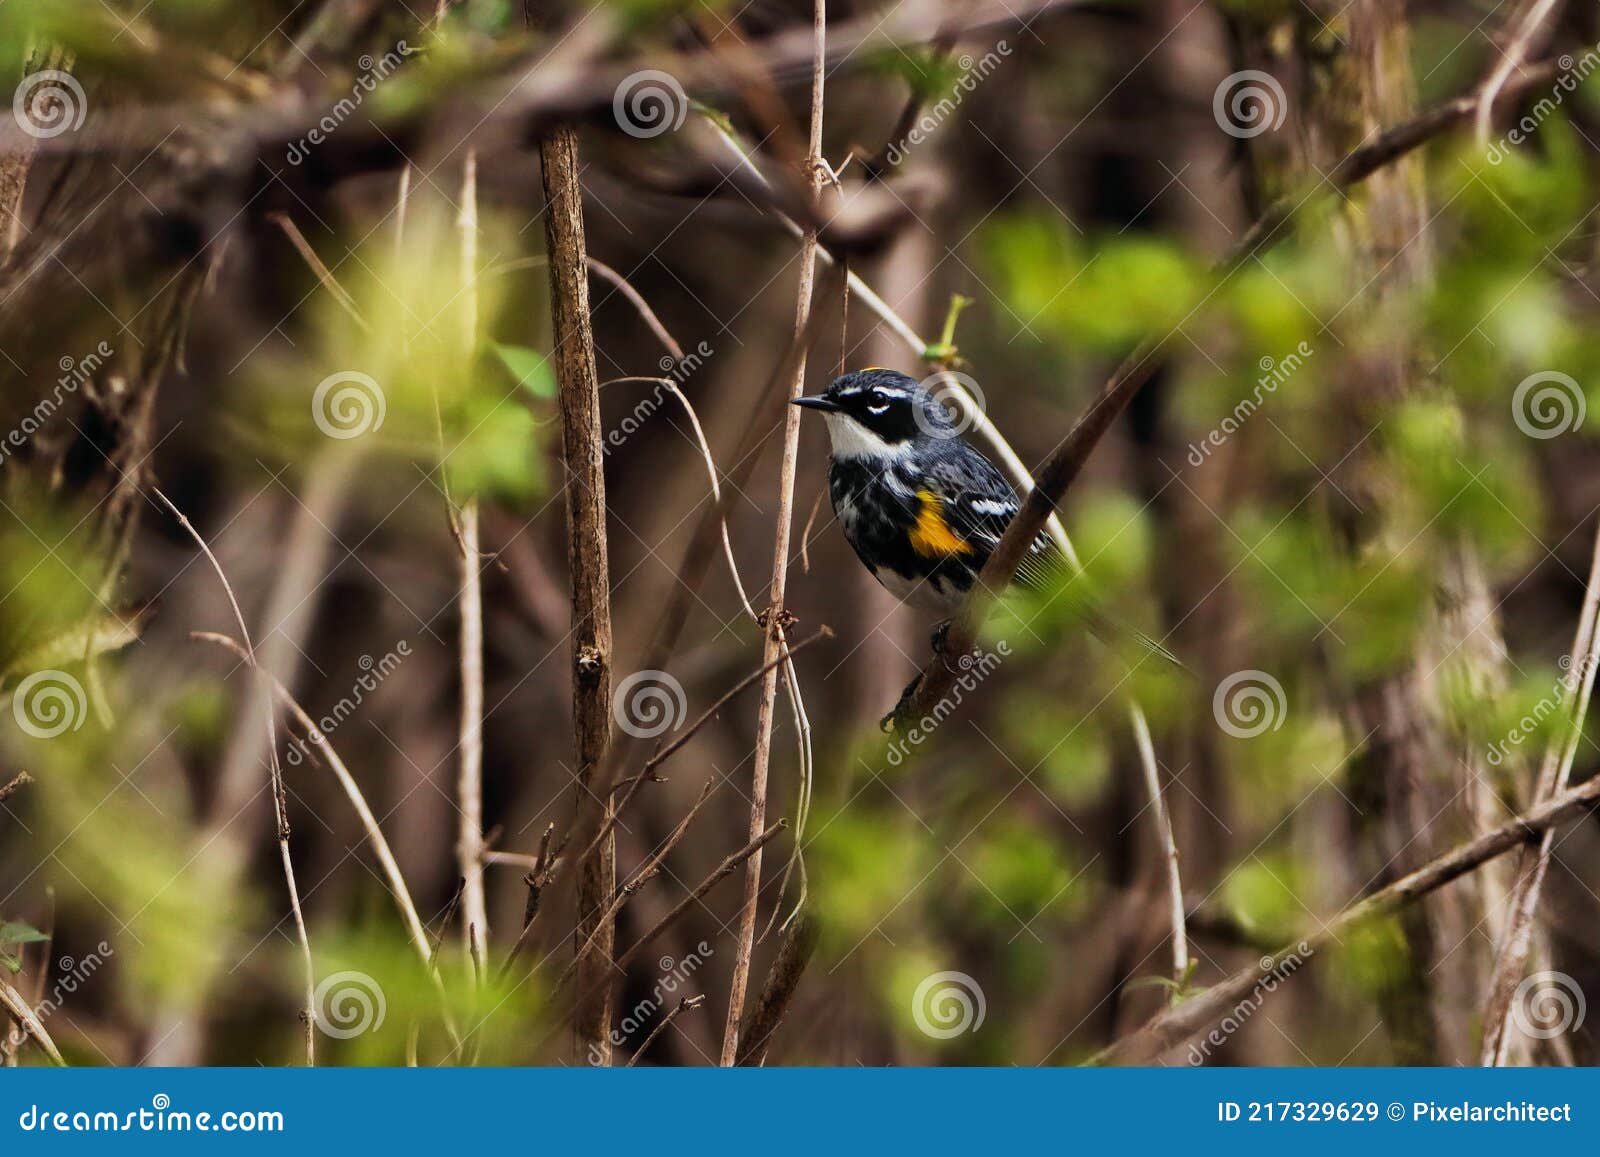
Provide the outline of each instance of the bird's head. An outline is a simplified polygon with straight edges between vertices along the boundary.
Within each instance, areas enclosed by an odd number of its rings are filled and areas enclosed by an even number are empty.
[[[826,417],[835,458],[878,457],[905,453],[919,436],[948,436],[955,423],[943,404],[920,383],[905,373],[881,368],[869,368],[837,377],[822,394],[796,398],[793,404],[818,411]]]

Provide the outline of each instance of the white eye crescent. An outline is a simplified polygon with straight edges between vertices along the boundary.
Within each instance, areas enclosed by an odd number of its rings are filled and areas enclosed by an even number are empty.
[[[875,415],[883,414],[889,409],[889,403],[884,402],[877,404],[871,404],[867,407],[869,412]]]

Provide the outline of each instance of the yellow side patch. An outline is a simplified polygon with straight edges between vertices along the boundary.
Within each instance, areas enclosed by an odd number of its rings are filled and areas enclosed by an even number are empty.
[[[910,532],[909,539],[913,550],[924,557],[939,558],[972,553],[974,548],[953,532],[944,518],[942,498],[931,491],[925,489],[917,491],[920,508],[916,521]]]

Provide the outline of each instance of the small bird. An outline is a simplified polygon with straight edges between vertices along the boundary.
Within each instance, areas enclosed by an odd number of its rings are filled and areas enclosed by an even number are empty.
[[[824,414],[832,444],[829,477],[830,501],[846,537],[864,565],[888,591],[910,605],[935,612],[945,619],[935,633],[935,649],[941,649],[945,630],[1020,506],[1016,491],[990,460],[964,440],[959,426],[944,404],[922,384],[905,373],[873,367],[840,376],[822,394],[799,397],[792,403]],[[1064,561],[1050,538],[1040,533],[1018,571],[1018,581],[1027,587],[1042,584]]]

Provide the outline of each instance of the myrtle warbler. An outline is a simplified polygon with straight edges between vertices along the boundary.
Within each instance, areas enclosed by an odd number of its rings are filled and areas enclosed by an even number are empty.
[[[946,619],[955,614],[1020,505],[1015,490],[990,460],[966,442],[946,406],[917,380],[891,369],[871,368],[839,376],[822,394],[796,398],[794,404],[823,413],[833,446],[828,479],[831,501],[845,536],[862,562],[886,589],[910,605],[933,611]],[[1018,572],[1018,581],[1029,586],[1041,584],[1063,562],[1053,543],[1043,533],[1035,539]]]

